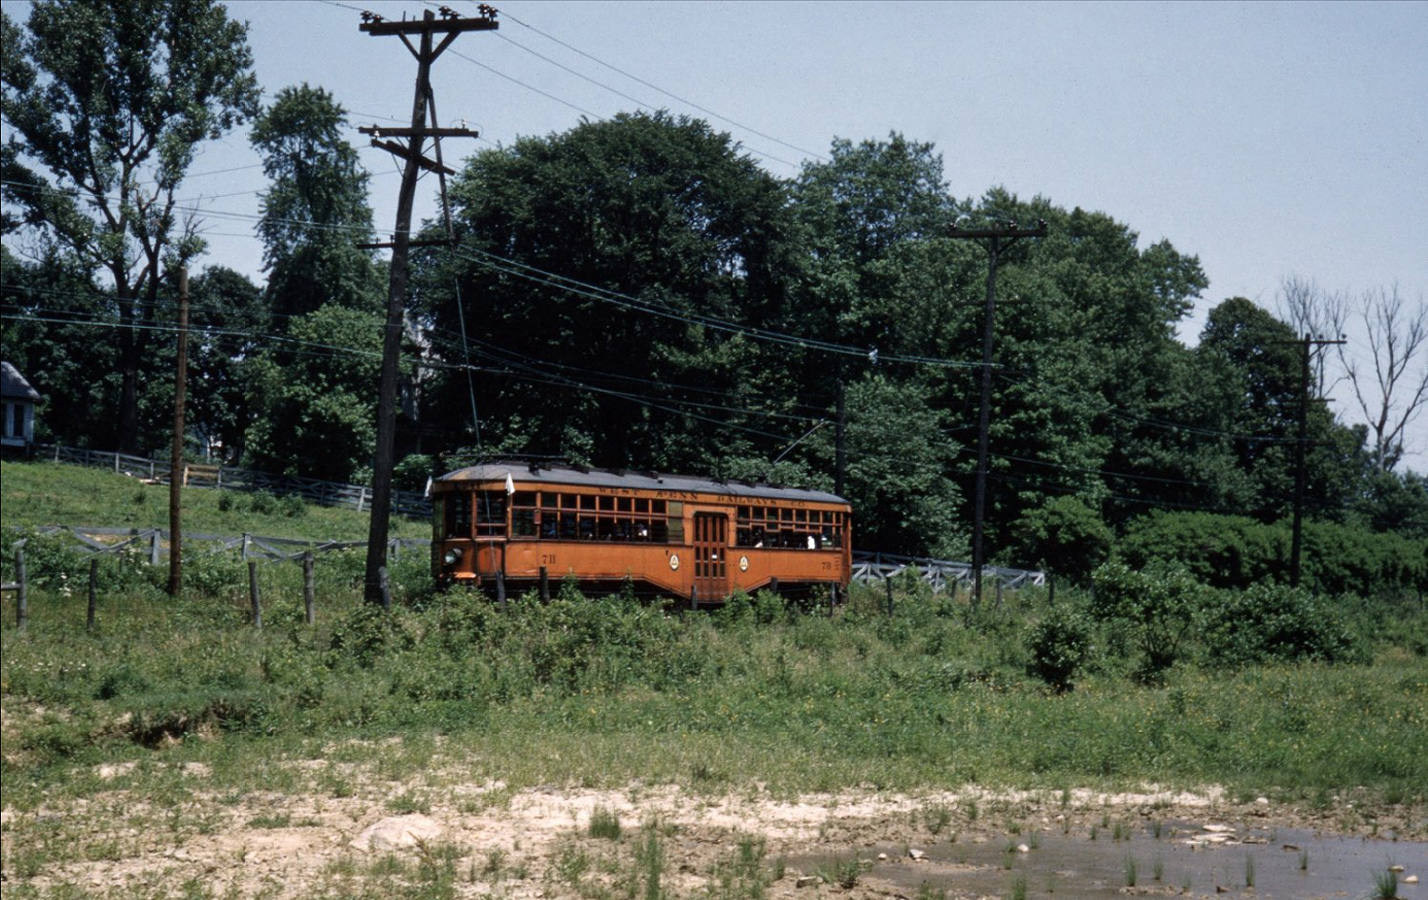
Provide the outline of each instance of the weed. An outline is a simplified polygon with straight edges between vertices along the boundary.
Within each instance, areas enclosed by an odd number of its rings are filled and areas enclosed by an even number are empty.
[[[1164,862],[1162,857],[1157,854],[1153,861],[1152,876],[1154,881],[1159,882],[1163,881],[1164,871]]]
[[[923,822],[929,833],[935,837],[950,824],[952,817],[952,811],[946,804],[938,803],[924,807],[922,811]]]
[[[924,879],[919,886],[918,891],[916,896],[916,900],[947,900],[948,892],[945,887],[936,887]]]
[[[834,857],[816,870],[816,874],[823,882],[836,885],[845,889],[849,890],[856,886],[863,870],[862,864],[855,858]]]
[[[1158,840],[1162,838],[1163,823],[1159,819],[1152,821],[1152,827],[1151,829],[1154,839]]]
[[[277,829],[290,827],[291,817],[286,814],[277,814],[275,815],[261,815],[248,820],[248,826],[257,829]]]
[[[602,805],[597,805],[592,811],[588,825],[587,832],[590,837],[600,839],[617,840],[621,837],[622,829],[618,814],[613,810]]]
[[[1254,888],[1256,879],[1255,864],[1253,855],[1246,852],[1244,870],[1244,880],[1246,888]]]
[[[1364,900],[1395,900],[1398,896],[1398,887],[1397,874],[1390,869],[1376,870],[1373,874],[1373,887],[1366,896]]]
[[[1136,887],[1138,878],[1136,861],[1132,855],[1128,854],[1124,859],[1122,868],[1124,877],[1124,883],[1126,887]]]
[[[979,813],[978,805],[975,799],[969,799],[966,803],[966,815],[969,822],[974,822],[977,820]]]
[[[1309,860],[1309,853],[1307,849],[1302,849],[1299,854],[1299,867],[1300,871],[1307,871]]]
[[[665,851],[656,822],[646,823],[642,831],[642,839],[636,850],[636,855],[643,881],[643,900],[662,900],[665,895],[662,886],[662,879],[666,863]]]
[[[1026,900],[1027,896],[1027,884],[1025,874],[1019,873],[1013,878],[1008,896],[1010,900]]]

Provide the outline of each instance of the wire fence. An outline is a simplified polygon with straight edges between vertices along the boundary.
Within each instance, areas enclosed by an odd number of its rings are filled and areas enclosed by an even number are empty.
[[[874,551],[853,551],[852,580],[859,583],[871,585],[900,575],[910,569],[915,570],[921,579],[929,583],[934,593],[960,585],[970,585],[974,580],[974,570],[971,563],[881,553]],[[998,585],[1007,590],[1030,586],[1045,586],[1047,577],[1045,572],[984,565],[982,572],[983,582]]]

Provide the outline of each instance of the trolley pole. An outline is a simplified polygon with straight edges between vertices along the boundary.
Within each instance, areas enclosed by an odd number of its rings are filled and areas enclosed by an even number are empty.
[[[390,248],[392,253],[377,409],[377,428],[364,593],[367,601],[389,606],[389,595],[383,590],[382,575],[386,567],[394,458],[398,380],[401,343],[404,326],[412,209],[418,173],[423,169],[445,176],[455,172],[440,161],[440,137],[477,137],[475,130],[436,127],[434,101],[430,80],[430,67],[462,32],[497,30],[496,10],[482,3],[477,18],[461,18],[443,6],[441,19],[428,9],[421,19],[390,21],[366,12],[359,30],[375,36],[398,36],[418,63],[411,128],[365,128],[360,130],[372,136],[372,144],[405,160],[392,243],[368,246]],[[426,138],[433,138],[437,159],[432,161],[422,154]],[[405,145],[381,139],[385,137],[407,138]],[[428,110],[432,113],[430,127],[427,121]],[[418,38],[418,46],[413,45],[411,38]]]
[[[984,545],[984,527],[989,449],[989,433],[996,277],[1000,254],[1021,238],[1044,237],[1047,233],[1047,224],[1043,221],[1033,228],[1022,228],[1013,223],[1006,227],[964,230],[953,227],[950,234],[953,238],[977,240],[988,253],[989,265],[985,303],[983,338],[983,359],[981,371],[978,448],[975,494],[973,539],[973,590],[971,602],[974,609],[980,605],[982,590],[982,571],[985,564]]]

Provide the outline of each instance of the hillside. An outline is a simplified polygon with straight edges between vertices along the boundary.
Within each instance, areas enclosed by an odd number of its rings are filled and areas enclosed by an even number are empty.
[[[152,528],[169,527],[169,488],[102,470],[45,462],[6,462],[0,465],[0,527],[8,528],[53,525]],[[271,537],[319,540],[361,540],[367,537],[369,516],[351,509],[323,507],[283,498],[268,503],[273,498],[207,489],[187,489],[183,496],[183,527],[187,532],[229,535],[248,533]],[[427,521],[393,517],[390,534],[396,538],[426,538],[431,534]]]

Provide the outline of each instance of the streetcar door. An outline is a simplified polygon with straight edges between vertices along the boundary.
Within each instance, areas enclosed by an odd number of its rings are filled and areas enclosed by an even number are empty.
[[[724,514],[702,513],[695,512],[694,517],[694,553],[695,557],[694,586],[700,603],[721,602],[728,596],[727,553],[727,518]]]

